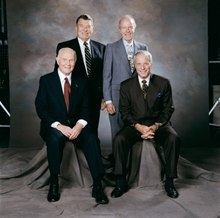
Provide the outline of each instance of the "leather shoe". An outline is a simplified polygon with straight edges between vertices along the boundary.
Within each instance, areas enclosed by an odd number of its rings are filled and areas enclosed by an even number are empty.
[[[92,197],[95,198],[96,202],[96,203],[101,204],[108,204],[109,202],[109,201],[103,190],[102,186],[94,186],[92,190]]]
[[[127,188],[115,187],[111,193],[111,197],[113,198],[117,198],[121,196],[125,193],[126,193],[128,189]]]
[[[50,184],[50,186],[48,194],[47,199],[49,202],[55,202],[59,200],[60,199],[59,184],[53,183],[54,184]]]
[[[165,191],[166,191],[168,196],[172,198],[178,198],[179,194],[173,184],[171,187],[171,185],[169,186],[170,185],[165,185]]]

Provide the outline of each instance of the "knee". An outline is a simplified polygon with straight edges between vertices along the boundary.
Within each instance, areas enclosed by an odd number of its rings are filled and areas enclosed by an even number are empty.
[[[181,140],[178,134],[176,132],[173,136],[173,140],[175,141],[175,144],[179,145],[181,141]]]
[[[115,144],[117,142],[123,142],[124,140],[124,136],[122,134],[118,133],[117,133],[114,139]]]
[[[117,133],[115,137],[113,142],[114,146],[114,148],[118,148],[124,145],[126,141],[126,140],[123,134]]]
[[[174,147],[178,149],[180,145],[181,141],[181,140],[178,134],[176,133],[171,133],[168,138],[169,138],[169,142],[171,142],[169,144]]]
[[[57,129],[51,128],[50,132],[49,132],[46,142],[48,147],[49,146],[53,146],[60,145],[63,141],[64,143],[64,140],[65,136],[59,131]]]

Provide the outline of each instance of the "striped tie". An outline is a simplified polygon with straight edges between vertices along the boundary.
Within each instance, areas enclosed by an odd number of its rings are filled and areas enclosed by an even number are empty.
[[[85,54],[86,62],[87,70],[88,78],[90,75],[91,71],[91,67],[92,59],[88,45],[88,43],[86,42],[84,42],[85,50]]]

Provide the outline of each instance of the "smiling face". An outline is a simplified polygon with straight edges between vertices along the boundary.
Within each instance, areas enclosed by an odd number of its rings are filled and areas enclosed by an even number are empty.
[[[57,63],[59,66],[60,71],[65,75],[68,76],[73,70],[75,65],[76,59],[76,55],[75,51],[69,48],[62,48],[61,50],[60,48],[58,55],[56,59]]]
[[[92,20],[87,20],[80,18],[77,23],[75,28],[77,35],[81,40],[85,42],[86,41],[88,41],[91,37],[93,33],[94,27],[93,29],[93,24]]]
[[[145,79],[150,75],[152,66],[152,59],[151,55],[147,52],[138,52],[135,56],[135,60],[134,58],[135,63],[135,67],[138,75],[143,79]]]
[[[136,25],[134,19],[128,16],[126,16],[122,18],[121,19],[119,22],[119,30],[121,34],[122,38],[128,42],[131,42],[134,36]]]

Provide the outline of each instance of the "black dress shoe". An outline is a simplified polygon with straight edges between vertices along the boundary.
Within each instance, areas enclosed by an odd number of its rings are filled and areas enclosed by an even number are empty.
[[[179,194],[174,186],[175,185],[165,185],[165,191],[166,191],[168,196],[172,198],[178,198]]]
[[[111,194],[112,199],[113,198],[117,198],[121,196],[129,190],[127,188],[115,187]]]
[[[50,184],[49,192],[48,193],[47,200],[50,202],[55,202],[59,200],[60,199],[59,184],[55,184],[57,183],[53,184]]]
[[[96,202],[96,203],[101,204],[108,204],[109,202],[109,201],[103,190],[102,186],[94,186],[92,190],[92,197],[95,198]]]

